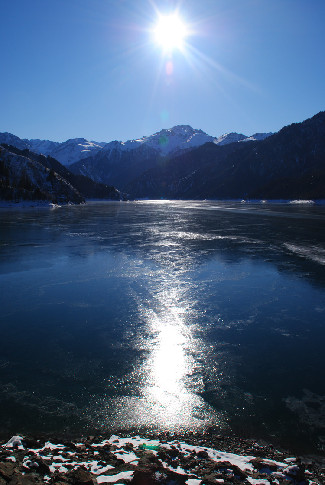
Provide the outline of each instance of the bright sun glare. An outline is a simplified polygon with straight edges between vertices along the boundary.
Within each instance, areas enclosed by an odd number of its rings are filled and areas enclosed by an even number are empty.
[[[188,33],[187,27],[180,17],[175,13],[168,15],[160,15],[157,23],[153,30],[155,40],[157,44],[161,46],[164,50],[169,51],[175,49],[180,49],[184,46],[185,38],[187,37]]]

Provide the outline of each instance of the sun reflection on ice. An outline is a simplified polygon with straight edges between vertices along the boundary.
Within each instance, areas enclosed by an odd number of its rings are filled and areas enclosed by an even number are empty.
[[[148,414],[148,418],[159,427],[170,429],[196,428],[211,421],[211,411],[198,393],[203,390],[202,379],[198,364],[195,356],[200,352],[197,339],[193,338],[190,327],[185,321],[189,310],[179,304],[179,295],[177,289],[170,289],[160,292],[159,297],[161,307],[161,311],[145,310],[145,316],[152,338],[148,345],[149,355],[142,367],[143,383],[142,395],[143,403],[143,411]]]
[[[193,366],[193,358],[189,356],[191,338],[188,330],[184,325],[181,314],[182,310],[176,307],[172,307],[162,321],[157,314],[152,318],[151,325],[153,332],[157,333],[150,356],[146,364],[148,375],[148,384],[143,391],[151,403],[164,414],[158,413],[159,417],[165,421],[177,421],[179,414],[187,408],[191,399],[191,395],[184,384],[187,377],[191,373]]]
[[[138,357],[134,359],[132,371],[123,377],[120,384],[111,387],[112,395],[107,397],[103,411],[105,415],[104,421],[100,418],[101,423],[113,428],[128,429],[148,429],[160,431],[180,432],[188,430],[199,430],[214,425],[224,429],[228,427],[223,412],[213,409],[202,397],[205,390],[205,377],[212,372],[216,384],[223,373],[215,367],[215,355],[211,354],[211,347],[202,337],[202,328],[197,324],[200,319],[192,287],[185,274],[186,258],[182,258],[176,265],[173,250],[173,246],[169,243],[165,253],[158,255],[160,263],[164,256],[164,267],[151,273],[144,292],[134,291],[133,296],[136,305],[135,312],[140,323],[135,326],[134,337],[128,342],[137,353]],[[170,233],[165,235],[170,241]]]

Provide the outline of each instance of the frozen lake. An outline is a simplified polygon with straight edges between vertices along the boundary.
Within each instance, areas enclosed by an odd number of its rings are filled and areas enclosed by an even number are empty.
[[[195,201],[146,201],[142,202],[93,202],[86,205],[55,208],[0,209],[1,225],[0,269],[1,293],[0,415],[2,436],[11,433],[86,433],[94,430],[141,429],[178,431],[204,429],[212,425],[227,432],[233,431],[247,437],[263,438],[305,451],[325,448],[325,206]]]

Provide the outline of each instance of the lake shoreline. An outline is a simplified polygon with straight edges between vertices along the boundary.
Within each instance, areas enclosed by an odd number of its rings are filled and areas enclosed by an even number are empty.
[[[15,436],[0,445],[0,482],[5,483],[29,485],[43,483],[77,484],[124,483],[139,484],[144,482],[157,485],[172,480],[176,485],[231,484],[250,484],[254,485],[283,484],[321,485],[325,478],[325,457],[312,455],[300,456],[284,450],[280,450],[265,442],[209,433],[189,433],[182,437],[167,433],[150,433],[146,436],[121,433],[114,435],[88,436],[77,440],[22,437]]]

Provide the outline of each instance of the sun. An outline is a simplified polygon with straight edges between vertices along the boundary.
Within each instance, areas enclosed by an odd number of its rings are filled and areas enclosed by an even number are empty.
[[[186,25],[183,20],[179,17],[177,13],[174,13],[169,15],[159,15],[157,23],[153,29],[154,38],[156,43],[165,51],[171,51],[175,49],[180,49],[184,48],[185,40],[189,33]]]

